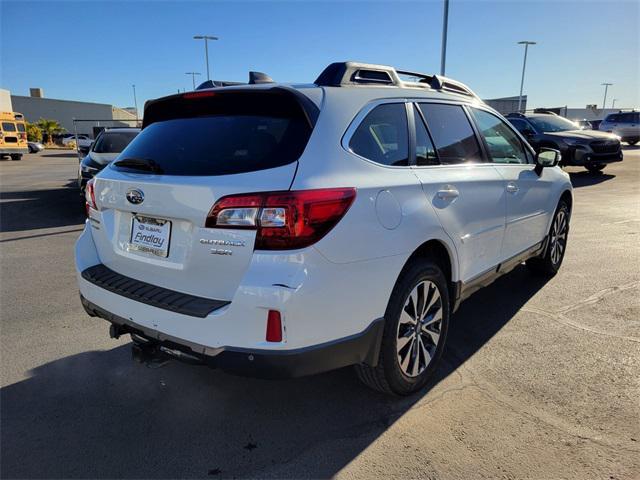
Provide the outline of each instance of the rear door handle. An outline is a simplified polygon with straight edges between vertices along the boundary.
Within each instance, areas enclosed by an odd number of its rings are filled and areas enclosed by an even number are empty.
[[[437,197],[441,199],[450,199],[457,198],[459,195],[459,191],[454,187],[450,185],[446,185],[441,189],[437,191]]]
[[[506,187],[506,191],[510,193],[516,193],[519,191],[519,187],[514,183],[513,182],[509,182]]]

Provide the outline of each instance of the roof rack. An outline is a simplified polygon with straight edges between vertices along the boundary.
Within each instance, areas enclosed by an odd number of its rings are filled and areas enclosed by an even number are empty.
[[[547,109],[541,108],[538,108],[534,109],[533,113],[540,114],[549,114],[557,116],[560,116],[555,112]]]
[[[348,61],[333,63],[326,67],[314,83],[319,86],[332,86],[383,85],[401,87],[412,87],[419,86],[436,90],[479,98],[471,89],[461,82],[443,76],[400,70],[389,66]],[[418,78],[418,82],[406,82],[401,79],[399,75]]]

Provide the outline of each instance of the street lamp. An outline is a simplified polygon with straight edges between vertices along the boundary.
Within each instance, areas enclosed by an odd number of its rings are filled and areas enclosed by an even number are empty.
[[[618,99],[614,98],[612,101],[612,109],[615,108],[615,104]]]
[[[208,40],[218,40],[219,38],[215,36],[201,35],[195,35],[193,38],[197,40],[204,40],[205,48],[206,70],[207,68],[207,80],[210,80],[209,62],[208,49]]]
[[[135,109],[136,121],[137,123],[138,117],[138,109],[137,104],[136,89],[135,84],[132,84],[133,93]]]
[[[192,77],[193,90],[195,90],[196,89],[195,84],[195,76],[197,75],[201,75],[201,73],[197,72],[185,72],[185,75],[191,75]]]
[[[444,0],[443,23],[442,34],[441,57],[441,64],[440,73],[443,77],[445,74],[446,50],[447,39],[448,19],[449,4],[449,0]]]
[[[605,89],[603,103],[603,111],[606,107],[606,102],[608,86],[612,86],[614,84],[610,83],[605,83],[607,82],[600,84],[603,86],[605,86]]]
[[[521,82],[519,98],[518,103],[518,112],[522,111],[521,110],[521,105],[522,101],[523,89],[525,73],[527,57],[528,47],[530,45],[534,45],[538,42],[530,41],[521,41],[517,44],[525,44],[525,49],[523,65]]]

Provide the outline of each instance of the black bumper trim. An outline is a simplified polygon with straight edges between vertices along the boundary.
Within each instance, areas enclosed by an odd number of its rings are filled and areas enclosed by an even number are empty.
[[[99,263],[84,270],[81,275],[86,280],[99,287],[127,298],[159,308],[186,315],[203,318],[215,310],[231,303],[227,301],[211,299],[190,295],[150,284],[120,274]]]
[[[214,368],[218,368],[233,374],[252,377],[273,379],[298,377],[316,374],[352,365],[363,363],[373,366],[377,364],[384,328],[384,318],[375,319],[363,332],[333,341],[307,347],[290,350],[249,349],[225,346],[214,348],[192,343],[145,328],[130,320],[117,316],[92,303],[81,295],[82,304],[89,315],[102,318],[116,326],[118,335],[134,334],[148,341],[151,348],[163,346],[163,354],[192,363],[196,357],[201,364]],[[186,354],[186,358],[182,358],[178,355],[169,355],[168,350],[175,350]]]

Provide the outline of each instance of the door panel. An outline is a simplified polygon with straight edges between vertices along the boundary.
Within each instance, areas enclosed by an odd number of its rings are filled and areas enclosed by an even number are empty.
[[[506,203],[504,181],[494,167],[488,164],[466,164],[431,167],[414,167],[414,171],[420,180],[428,200],[432,205],[444,229],[451,238],[458,252],[460,268],[460,279],[465,282],[484,273],[498,264],[504,232]]]
[[[499,165],[494,166],[506,182],[507,209],[506,220],[506,227],[501,257],[505,260],[523,251],[544,239],[550,215],[554,212],[546,211],[552,192],[553,180],[548,169],[543,169],[541,177],[536,173],[533,165]]]

